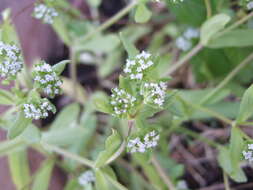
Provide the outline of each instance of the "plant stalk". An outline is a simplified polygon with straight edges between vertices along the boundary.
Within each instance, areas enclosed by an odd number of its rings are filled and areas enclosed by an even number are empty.
[[[162,178],[164,182],[168,188],[170,190],[176,190],[176,188],[172,182],[172,181],[168,175],[167,175],[163,169],[155,156],[153,155],[151,159],[152,164],[153,164],[161,178]]]

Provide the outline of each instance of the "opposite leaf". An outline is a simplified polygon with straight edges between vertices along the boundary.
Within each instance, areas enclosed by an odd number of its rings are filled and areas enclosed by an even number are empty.
[[[201,44],[206,45],[207,45],[212,38],[220,31],[221,31],[230,20],[230,17],[228,15],[224,14],[219,14],[212,17],[203,24],[200,31],[200,38]]]
[[[242,100],[240,106],[239,113],[237,117],[237,123],[240,123],[245,121],[251,117],[253,113],[253,85],[251,85],[245,92],[242,98]]]
[[[105,145],[105,150],[100,153],[95,163],[95,167],[98,168],[105,165],[108,160],[110,160],[110,157],[117,151],[120,146],[121,142],[121,138],[117,131],[113,130],[112,133],[112,135],[107,138]]]
[[[135,21],[138,23],[145,23],[151,18],[152,14],[152,12],[150,12],[150,11],[146,6],[144,3],[140,3],[137,8],[136,10],[135,17]]]

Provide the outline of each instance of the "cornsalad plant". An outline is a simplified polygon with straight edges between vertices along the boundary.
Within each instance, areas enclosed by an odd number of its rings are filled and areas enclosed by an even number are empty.
[[[34,3],[34,10],[31,16],[52,27],[59,37],[69,49],[70,58],[53,65],[39,59],[35,61],[32,67],[28,68],[23,57],[22,51],[13,24],[15,17],[9,9],[2,12],[2,22],[0,28],[0,73],[3,85],[10,85],[10,90],[0,89],[0,104],[6,106],[6,111],[1,114],[0,127],[7,132],[7,140],[0,143],[0,156],[7,156],[12,178],[17,189],[48,190],[54,165],[62,168],[68,177],[64,190],[94,189],[99,190],[129,190],[153,189],[157,190],[196,189],[182,179],[187,168],[172,158],[170,139],[174,134],[183,134],[189,137],[186,143],[192,144],[197,140],[202,142],[213,148],[224,177],[224,189],[230,190],[230,181],[239,183],[248,182],[244,168],[251,165],[253,160],[253,140],[247,129],[252,126],[253,104],[253,85],[246,89],[252,81],[253,11],[253,0],[168,0],[164,1],[138,0],[127,1],[125,8],[98,26],[95,18],[92,22],[83,18],[83,14],[66,0],[39,0]],[[89,92],[80,84],[77,78],[77,67],[79,63],[95,65],[102,89]],[[209,139],[189,127],[196,122],[202,122],[211,127],[224,126],[229,130],[229,139],[217,140]],[[207,88],[184,89],[174,88],[173,83],[179,78],[173,74],[182,68],[187,68],[187,64],[191,65],[191,71],[195,82]],[[46,159],[34,175],[31,175],[27,156],[28,148],[32,148],[44,155]],[[72,98],[73,102],[59,110],[53,103],[54,97],[63,95]],[[108,29],[128,14],[129,20],[135,23],[127,25],[114,32]],[[99,7],[102,2],[98,0],[86,0],[96,18],[99,13]],[[67,64],[70,71],[70,78],[60,77]],[[41,121],[49,117],[55,118],[41,129]],[[148,35],[150,40],[140,47],[140,39]],[[158,12],[153,6],[162,7],[162,11]],[[150,26],[146,25],[153,22],[159,24]]]

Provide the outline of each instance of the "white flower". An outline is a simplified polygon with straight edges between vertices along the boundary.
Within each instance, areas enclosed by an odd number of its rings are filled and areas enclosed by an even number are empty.
[[[181,180],[179,181],[178,181],[177,185],[177,189],[182,190],[187,190],[188,188],[188,186],[186,182],[187,181]]]
[[[43,92],[51,97],[53,97],[61,92],[60,87],[62,84],[62,82],[59,76],[53,71],[52,66],[43,61],[44,62],[35,65],[34,72],[33,71],[34,79],[35,83],[39,86],[39,88],[43,90]]]
[[[129,79],[135,80],[139,80],[143,79],[144,75],[146,70],[152,66],[154,64],[151,58],[151,54],[144,51],[141,51],[143,52],[139,54],[133,59],[127,59],[125,67],[123,71],[131,78]]]
[[[247,4],[247,9],[249,10],[253,9],[253,1],[252,1],[248,3]]]
[[[159,144],[158,143],[160,137],[159,134],[156,133],[156,131],[151,131],[145,135],[143,139],[140,139],[140,137],[136,137],[135,139],[131,139],[128,141],[127,148],[129,149],[130,153],[137,153],[135,152],[143,153],[147,151],[147,150],[155,147]]]
[[[85,172],[78,178],[78,180],[79,184],[84,187],[90,183],[94,182],[95,180],[95,176],[93,172],[94,171],[89,170]]]
[[[46,118],[49,114],[48,113],[49,111],[53,111],[54,109],[52,105],[48,100],[45,98],[38,102],[28,102],[24,104],[23,105],[23,110],[26,118],[34,119],[37,120],[42,118]]]
[[[126,116],[130,109],[135,105],[136,99],[136,98],[131,95],[124,90],[123,89],[115,88],[111,90],[113,91],[112,92],[110,104],[113,106],[114,115],[117,116],[122,117]]]
[[[249,150],[253,150],[253,144],[248,144],[248,148]]]
[[[190,41],[184,37],[178,37],[176,40],[176,44],[177,48],[178,48],[184,51],[188,51],[192,46],[192,45],[191,41]]]
[[[190,27],[184,32],[183,36],[187,39],[190,40],[194,38],[198,38],[200,34],[199,30],[195,28],[191,27]]]
[[[47,7],[47,6],[43,4],[39,4],[35,6],[34,11],[34,16],[35,18],[43,20],[43,22],[49,24],[53,24],[54,17],[57,17],[58,16],[58,12],[53,8],[51,7]]]
[[[3,43],[4,42],[0,42],[0,57],[2,60],[0,64],[0,76],[6,78],[11,79],[15,79],[17,74],[21,71],[23,67],[23,63],[21,53],[21,51],[17,46]]]
[[[245,160],[247,160],[251,162],[253,161],[253,144],[248,144],[248,150],[246,151],[245,149],[242,153],[243,155]]]
[[[165,82],[160,82],[158,83],[144,83],[143,88],[142,86],[140,94],[144,96],[144,104],[154,104],[160,107],[162,107],[164,103],[165,99],[167,86]]]

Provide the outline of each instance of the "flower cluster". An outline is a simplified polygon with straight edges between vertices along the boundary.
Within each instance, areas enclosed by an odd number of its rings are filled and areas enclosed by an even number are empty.
[[[114,115],[117,116],[122,117],[127,115],[128,112],[129,114],[130,109],[135,105],[136,99],[136,98],[131,95],[124,90],[123,89],[115,88],[111,90],[113,91],[112,92],[110,104],[113,106]]]
[[[247,2],[247,6],[246,4],[248,10],[249,10],[253,9],[253,1]]]
[[[144,103],[147,104],[154,104],[160,107],[162,107],[165,100],[167,86],[165,82],[161,82],[157,83],[144,83],[144,84],[141,90],[140,94],[144,96]]]
[[[191,40],[195,38],[198,38],[200,34],[199,30],[191,27],[189,28],[184,32],[182,36],[178,37],[176,40],[176,46],[183,51],[187,51],[192,47],[192,43]]]
[[[0,76],[6,78],[11,79],[15,79],[16,75],[21,71],[23,67],[23,63],[22,58],[21,51],[17,46],[3,43],[4,42],[0,42],[0,61],[1,59],[0,66]]]
[[[36,63],[33,74],[35,76],[34,79],[35,82],[39,88],[43,90],[43,92],[51,97],[53,97],[61,92],[60,86],[62,85],[62,82],[60,78],[56,73],[51,66],[45,62],[42,62],[37,64]]]
[[[85,172],[78,178],[78,180],[79,184],[84,187],[89,184],[95,181],[95,177],[93,171],[89,170]]]
[[[154,63],[152,60],[152,55],[144,51],[141,51],[143,52],[139,54],[133,59],[127,59],[126,65],[124,69],[124,73],[126,73],[130,78],[131,79],[135,79],[139,80],[143,79],[146,70],[151,67]]]
[[[23,105],[23,110],[26,118],[38,120],[39,119],[48,117],[49,114],[47,113],[50,111],[55,112],[54,109],[55,109],[53,105],[45,98],[35,102],[28,102],[24,104]]]
[[[242,153],[246,161],[247,160],[251,162],[253,161],[253,144],[248,144],[248,151],[245,151],[245,149]]]
[[[53,8],[51,7],[47,7],[47,6],[43,4],[39,4],[35,6],[34,11],[34,16],[35,18],[43,20],[43,22],[49,24],[53,24],[54,17],[58,16],[58,12]]]
[[[128,142],[127,147],[131,153],[137,153],[135,152],[143,153],[147,151],[147,149],[153,148],[157,146],[158,145],[158,141],[160,137],[159,134],[156,133],[156,131],[151,131],[145,135],[143,139],[142,139],[139,137],[138,137],[134,139],[130,139]]]

